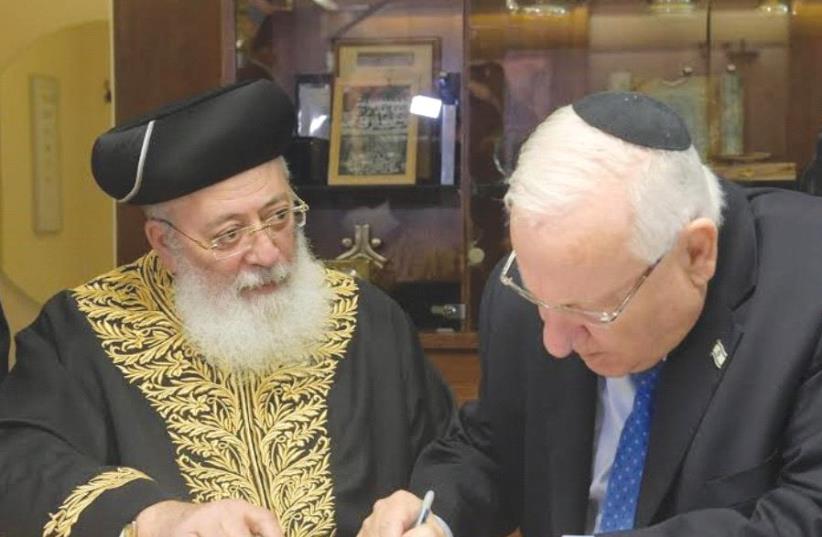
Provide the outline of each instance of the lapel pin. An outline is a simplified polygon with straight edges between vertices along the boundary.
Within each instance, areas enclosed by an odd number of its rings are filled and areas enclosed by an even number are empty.
[[[717,340],[712,349],[711,354],[715,365],[718,369],[722,368],[728,356],[723,343],[719,340]]]

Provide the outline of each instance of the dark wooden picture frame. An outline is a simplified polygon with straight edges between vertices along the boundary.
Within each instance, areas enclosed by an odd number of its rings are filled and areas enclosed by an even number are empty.
[[[440,42],[436,37],[395,39],[342,39],[334,41],[335,65],[329,169],[329,185],[344,185],[414,184],[418,178],[431,176],[431,148],[430,126],[420,121],[406,109],[415,95],[432,95],[434,88],[434,78],[440,67]]]

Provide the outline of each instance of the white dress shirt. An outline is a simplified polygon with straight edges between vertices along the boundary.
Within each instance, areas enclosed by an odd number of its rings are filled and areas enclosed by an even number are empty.
[[[632,408],[637,389],[629,374],[619,377],[599,377],[593,449],[592,478],[589,490],[589,502],[586,523],[586,531],[592,534],[599,530],[601,518],[601,506],[604,502],[605,495],[620,436]],[[453,535],[447,524],[437,516],[438,521],[449,537]],[[591,537],[567,535],[563,537]]]
[[[589,504],[586,531],[595,532],[599,530],[601,518],[601,505],[603,504],[621,432],[631,411],[637,388],[629,376],[606,378],[600,377],[598,381],[599,385],[593,451],[594,455],[592,463],[592,479],[589,491]]]

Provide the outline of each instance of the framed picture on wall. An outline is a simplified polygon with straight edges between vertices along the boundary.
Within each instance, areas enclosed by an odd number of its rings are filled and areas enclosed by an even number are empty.
[[[331,147],[329,162],[329,184],[413,184],[419,179],[423,181],[432,178],[432,134],[436,125],[435,121],[425,121],[409,113],[410,101],[417,95],[433,96],[434,92],[434,77],[439,68],[440,44],[438,38],[410,38],[404,39],[338,40],[334,42],[336,77],[333,92]]]
[[[334,100],[329,163],[329,185],[342,185],[413,184],[416,180],[417,158],[417,118],[410,113],[411,100],[418,90],[414,79],[351,79],[337,78],[334,88]]]

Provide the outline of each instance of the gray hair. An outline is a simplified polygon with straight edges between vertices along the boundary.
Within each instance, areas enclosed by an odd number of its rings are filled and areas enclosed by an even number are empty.
[[[509,188],[504,200],[509,213],[515,206],[532,218],[557,218],[578,206],[591,196],[601,195],[609,187],[618,186],[625,190],[633,213],[634,225],[629,246],[633,254],[651,263],[672,247],[680,230],[692,220],[702,217],[710,218],[719,228],[722,220],[723,195],[717,178],[702,162],[693,146],[684,151],[659,150],[633,145],[593,127],[580,118],[570,105],[557,110],[538,126],[522,147],[517,167],[509,179]]]
[[[145,205],[140,206],[147,220],[171,221],[171,212],[168,201]],[[163,230],[161,236],[164,243],[172,250],[178,250],[181,246],[181,242],[179,238],[168,225],[163,225]]]

